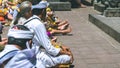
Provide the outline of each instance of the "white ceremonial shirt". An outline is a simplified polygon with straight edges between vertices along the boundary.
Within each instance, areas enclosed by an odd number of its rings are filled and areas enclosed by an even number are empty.
[[[18,51],[20,50],[13,45],[5,45],[5,47],[3,51],[1,52],[0,53],[0,64],[1,64],[12,57],[18,52],[16,51]]]
[[[50,40],[46,32],[46,29],[44,25],[39,17],[35,15],[33,15],[33,16],[29,18],[29,19],[24,22],[24,25],[28,27],[33,33],[34,31],[33,46],[34,47],[36,48],[36,67],[38,67],[38,68],[42,65],[44,65],[46,67],[51,67],[56,65],[57,64],[64,63],[68,63],[70,60],[70,56],[66,55],[57,56],[60,51],[60,48],[56,48],[52,45]],[[47,53],[42,52],[40,48],[41,47],[45,48],[45,50]],[[43,61],[42,62],[42,63],[39,62]]]
[[[37,50],[36,48],[36,52],[40,52],[39,47],[41,47],[45,48],[45,49],[49,54],[54,56],[58,55],[58,54],[60,51],[60,49],[56,48],[52,45],[50,40],[46,32],[46,29],[44,25],[39,17],[35,15],[33,15],[33,16],[29,18],[29,19],[24,22],[25,23],[27,23],[23,25],[27,26],[31,31],[33,31],[35,35],[34,36],[33,41],[34,45],[32,46],[36,46]],[[36,18],[37,18],[37,19],[36,20]]]

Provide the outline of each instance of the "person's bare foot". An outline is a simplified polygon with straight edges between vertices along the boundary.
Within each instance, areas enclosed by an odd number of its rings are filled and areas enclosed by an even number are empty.
[[[56,42],[57,41],[57,37],[55,36],[52,37],[54,38],[50,41],[52,41]]]
[[[61,30],[66,29],[66,26],[67,28],[69,24],[67,23],[57,28]]]
[[[68,29],[62,30],[62,34],[65,35],[71,32],[72,30],[72,28],[70,27],[66,28]]]
[[[82,4],[81,3],[80,8],[86,8],[86,6]]]

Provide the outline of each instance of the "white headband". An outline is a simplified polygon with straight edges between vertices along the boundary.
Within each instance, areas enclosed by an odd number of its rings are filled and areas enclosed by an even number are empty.
[[[20,30],[10,29],[8,32],[8,37],[12,37],[22,39],[32,39],[34,35],[31,31]]]
[[[47,8],[49,4],[47,1],[40,1],[38,4],[34,5],[32,5],[32,9],[36,9],[34,8],[40,9]]]

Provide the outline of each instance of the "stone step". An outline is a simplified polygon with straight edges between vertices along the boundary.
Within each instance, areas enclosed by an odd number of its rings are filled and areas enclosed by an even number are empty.
[[[95,4],[94,5],[94,9],[98,11],[103,13],[106,8],[105,9],[105,5],[104,5],[97,3]]]
[[[97,26],[102,30],[112,37],[119,42],[120,42],[120,17],[106,17],[102,15],[97,15],[89,14],[89,21],[96,25]]]
[[[120,8],[107,8],[104,12],[104,14],[103,15],[107,17],[120,17]]]
[[[51,8],[55,11],[70,11],[71,9],[71,3],[69,2],[49,2],[50,5],[48,6]]]

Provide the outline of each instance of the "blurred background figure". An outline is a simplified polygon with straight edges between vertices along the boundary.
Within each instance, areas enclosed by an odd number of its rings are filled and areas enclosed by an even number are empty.
[[[83,8],[87,7],[83,4],[84,0],[72,0],[70,1],[72,5],[72,6],[70,7],[75,8],[81,7],[79,8]]]
[[[3,50],[4,46],[7,42],[7,38],[2,38],[1,36],[3,28],[3,26],[0,21],[0,51]]]

